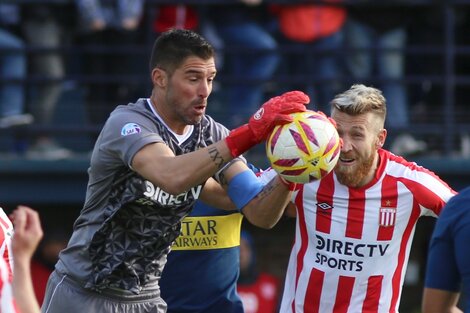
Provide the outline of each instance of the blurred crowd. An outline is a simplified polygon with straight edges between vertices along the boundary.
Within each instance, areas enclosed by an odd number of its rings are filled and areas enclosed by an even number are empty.
[[[334,94],[356,82],[374,85],[382,90],[388,102],[388,127],[394,130],[388,149],[400,155],[416,155],[442,148],[441,140],[432,140],[438,133],[426,136],[415,131],[415,123],[444,123],[447,114],[443,110],[446,94],[442,83],[431,78],[445,73],[444,56],[424,52],[408,52],[407,48],[443,45],[445,33],[443,15],[438,6],[413,4],[399,5],[394,0],[375,5],[370,1],[325,0],[325,4],[278,4],[265,0],[242,0],[209,5],[165,4],[149,1],[72,0],[63,2],[51,1],[25,1],[20,4],[0,4],[0,130],[15,129],[0,152],[20,155],[34,159],[62,159],[90,150],[98,130],[114,107],[149,95],[150,83],[147,65],[144,61],[150,50],[149,45],[158,34],[170,28],[194,29],[204,35],[217,49],[218,75],[208,110],[211,115],[216,115],[229,129],[241,124],[256,107],[271,95],[295,88],[307,92],[312,100],[311,109],[326,111]],[[83,149],[61,133],[62,125],[75,125],[85,133]],[[466,19],[469,6],[457,11],[455,34],[456,41],[464,44]],[[464,102],[467,94],[455,88],[455,120],[465,108],[459,101]],[[461,136],[464,154],[470,154],[468,135]],[[468,69],[468,62],[460,62],[457,71]]]

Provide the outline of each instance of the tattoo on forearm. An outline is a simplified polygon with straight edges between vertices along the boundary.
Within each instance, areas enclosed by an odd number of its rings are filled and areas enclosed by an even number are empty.
[[[217,168],[221,169],[224,164],[225,163],[223,158],[219,152],[215,147],[211,147],[213,148],[209,148],[208,152],[213,162],[216,164]]]
[[[225,176],[225,175],[224,171],[222,171],[219,176],[219,183],[223,186],[228,186],[228,182]]]
[[[265,185],[261,191],[257,196],[260,199],[266,198],[275,188],[277,186],[275,186],[276,184],[275,179],[273,179]]]

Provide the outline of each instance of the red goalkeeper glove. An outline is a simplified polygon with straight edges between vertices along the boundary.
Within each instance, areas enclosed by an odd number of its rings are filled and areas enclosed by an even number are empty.
[[[258,111],[250,118],[249,122],[231,131],[229,135],[225,139],[233,157],[240,155],[252,147],[266,139],[276,125],[286,124],[292,121],[291,113],[306,111],[306,105],[310,100],[306,94],[300,91],[291,91],[285,93],[280,96],[274,97],[264,103]]]

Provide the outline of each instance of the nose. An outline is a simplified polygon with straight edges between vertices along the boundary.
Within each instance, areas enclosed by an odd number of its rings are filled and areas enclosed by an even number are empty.
[[[209,94],[210,95],[212,88],[212,84],[206,81],[204,81],[200,84],[199,91],[199,96],[203,98],[208,98]]]
[[[341,137],[342,142],[341,151],[342,152],[347,152],[351,150],[352,148],[352,144],[351,146],[350,140],[349,140],[343,136],[344,137]]]

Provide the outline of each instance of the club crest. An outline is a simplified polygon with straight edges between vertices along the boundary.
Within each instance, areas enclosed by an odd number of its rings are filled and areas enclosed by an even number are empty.
[[[395,225],[396,217],[396,208],[388,207],[382,207],[380,208],[379,221],[379,225],[383,227],[390,227]]]

